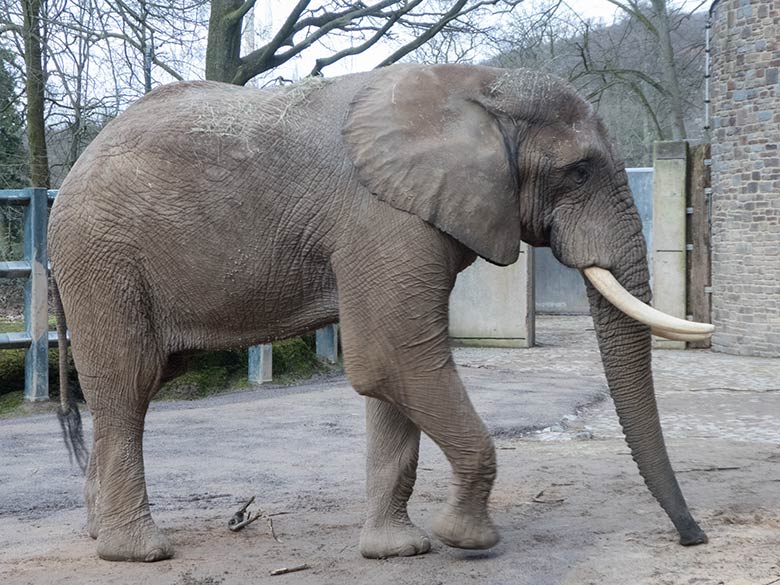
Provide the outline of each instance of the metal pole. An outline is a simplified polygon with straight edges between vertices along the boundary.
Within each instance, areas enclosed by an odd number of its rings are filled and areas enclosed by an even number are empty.
[[[272,343],[260,345],[251,346],[248,351],[248,379],[250,383],[259,385],[264,383],[272,381]]]
[[[48,194],[45,188],[32,188],[24,190],[31,196],[24,215],[24,259],[30,263],[31,269],[25,288],[25,316],[26,330],[31,339],[31,343],[25,357],[25,399],[29,401],[43,401],[49,399],[48,386],[48,278],[47,271],[48,263],[47,240],[48,206]]]
[[[338,363],[338,329],[336,324],[332,324],[320,329],[316,330],[316,352],[319,357],[332,364]]]

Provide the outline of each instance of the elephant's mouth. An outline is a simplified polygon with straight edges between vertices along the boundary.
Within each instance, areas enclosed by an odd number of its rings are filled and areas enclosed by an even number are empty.
[[[639,300],[622,287],[609,271],[595,266],[584,268],[583,273],[603,297],[628,316],[650,327],[653,335],[676,341],[700,341],[708,339],[714,331],[714,326],[710,324],[689,321],[672,316],[657,310]]]

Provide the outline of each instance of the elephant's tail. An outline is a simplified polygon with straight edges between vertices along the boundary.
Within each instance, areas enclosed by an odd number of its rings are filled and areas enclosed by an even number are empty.
[[[55,278],[52,275],[51,284],[54,311],[56,318],[56,327],[58,340],[60,403],[57,414],[71,463],[75,460],[82,472],[86,471],[89,455],[84,438],[81,416],[74,396],[70,389],[68,378],[67,335],[67,327],[64,309]]]

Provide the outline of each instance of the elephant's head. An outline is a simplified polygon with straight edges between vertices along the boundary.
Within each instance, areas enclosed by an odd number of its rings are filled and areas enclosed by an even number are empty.
[[[650,331],[675,339],[700,339],[710,334],[712,327],[666,316],[649,307],[650,291],[645,242],[623,165],[611,147],[605,128],[593,108],[562,80],[539,72],[464,66],[404,66],[381,71],[354,99],[343,134],[361,181],[378,197],[395,207],[422,217],[490,262],[504,266],[517,260],[521,240],[536,246],[549,246],[559,261],[584,273],[608,383],[629,445],[647,485],[674,522],[685,545],[707,541],[689,513],[667,457],[655,404],[650,357]]]

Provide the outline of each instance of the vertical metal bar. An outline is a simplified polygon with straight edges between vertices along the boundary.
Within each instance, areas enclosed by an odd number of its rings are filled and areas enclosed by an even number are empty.
[[[332,364],[338,363],[338,329],[336,324],[331,324],[316,331],[316,350],[317,356]]]
[[[250,384],[254,384],[258,385],[272,381],[272,344],[264,344],[250,347],[248,351],[248,377]]]
[[[40,188],[25,189],[31,198],[24,215],[24,258],[31,264],[31,272],[25,287],[25,316],[26,330],[32,340],[25,357],[25,399],[29,401],[43,401],[49,399],[48,386],[48,291],[47,270],[48,262],[47,243],[48,197],[47,190]]]

